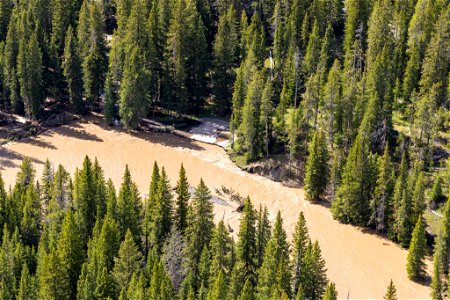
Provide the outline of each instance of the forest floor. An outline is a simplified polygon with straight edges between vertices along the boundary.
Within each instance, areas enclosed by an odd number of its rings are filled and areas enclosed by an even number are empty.
[[[288,187],[260,176],[246,173],[237,167],[230,159],[224,149],[218,146],[191,140],[167,133],[128,133],[120,129],[105,126],[101,118],[94,117],[78,122],[52,128],[38,135],[0,145],[0,171],[7,185],[12,185],[23,156],[29,156],[36,166],[38,177],[42,173],[43,165],[47,158],[56,166],[61,163],[73,174],[75,168],[81,166],[84,156],[97,157],[107,177],[111,177],[118,190],[125,167],[128,163],[133,178],[144,197],[148,192],[152,166],[155,160],[165,168],[172,184],[175,185],[181,163],[184,164],[190,184],[196,186],[202,177],[213,193],[224,186],[233,190],[243,196],[250,195],[255,207],[266,204],[273,220],[279,209],[284,219],[284,226],[289,236],[293,233],[300,211],[304,212],[311,238],[319,241],[326,264],[329,279],[336,283],[340,298],[360,299],[364,298],[381,299],[385,293],[388,283],[392,278],[396,286],[398,298],[419,299],[428,299],[430,294],[429,282],[417,283],[408,280],[405,270],[407,251],[396,244],[368,230],[342,224],[333,219],[327,206],[307,203],[302,189]],[[236,211],[235,204],[221,201],[215,201],[215,220],[223,220],[237,233],[240,215]]]

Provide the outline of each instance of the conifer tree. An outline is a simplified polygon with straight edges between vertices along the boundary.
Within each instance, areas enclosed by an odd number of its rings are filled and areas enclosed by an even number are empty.
[[[23,244],[37,248],[39,241],[41,225],[41,207],[40,202],[39,195],[35,188],[34,184],[30,184],[27,190],[25,195],[23,196],[24,200],[21,214],[20,231],[22,238]]]
[[[268,210],[266,206],[263,208],[261,204],[258,211],[256,230],[256,247],[257,255],[256,253],[257,264],[257,268],[261,267],[263,260],[267,244],[270,239],[271,235],[271,227],[269,219],[269,215]]]
[[[130,54],[125,61],[123,76],[120,88],[120,98],[119,113],[122,121],[126,129],[137,129],[139,122],[139,118],[145,116],[148,107],[147,90],[149,76],[144,63],[144,58],[137,47],[133,47]]]
[[[388,286],[387,291],[384,297],[385,300],[397,300],[396,292],[396,288],[394,284],[393,283],[392,278]]]
[[[189,267],[193,273],[194,282],[197,284],[198,274],[198,264],[204,247],[208,245],[211,239],[212,231],[214,226],[213,219],[213,208],[211,203],[209,202],[211,195],[209,190],[202,179],[196,189],[192,203],[192,211],[189,220],[189,224],[187,238],[187,250]]]
[[[221,114],[228,113],[231,107],[231,99],[235,73],[234,68],[237,60],[238,48],[238,35],[236,23],[236,12],[233,6],[231,5],[228,11],[219,18],[218,30],[215,39],[213,49],[213,74],[212,78],[213,90],[213,94],[215,98],[216,111]]]
[[[425,273],[425,267],[424,258],[426,254],[426,246],[425,225],[422,219],[422,216],[419,216],[412,235],[411,242],[409,248],[406,267],[408,276],[411,280],[420,280],[424,277]]]
[[[91,105],[97,104],[99,97],[104,85],[107,62],[106,57],[106,48],[104,34],[104,26],[102,22],[100,9],[98,2],[91,2],[87,11],[88,15],[86,20],[81,19],[82,15],[80,12],[79,26],[86,27],[85,37],[78,35],[78,39],[81,41],[85,41],[83,44],[84,50],[81,51],[82,63],[84,95]]]
[[[442,181],[440,176],[438,175],[435,180],[433,184],[432,189],[430,195],[430,203],[435,206],[436,205],[440,203],[444,197],[443,196],[441,181]]]
[[[379,159],[378,164],[378,174],[374,193],[372,199],[370,203],[372,213],[371,218],[371,223],[373,223],[377,231],[381,232],[385,232],[387,230],[388,224],[387,224],[390,219],[391,210],[393,209],[391,201],[392,201],[392,195],[394,183],[393,169],[391,159],[389,153],[389,148],[387,145],[385,148],[384,155]]]
[[[317,241],[313,244],[310,242],[307,248],[304,258],[303,264],[303,268],[301,271],[301,283],[302,281],[305,297],[307,299],[320,299],[325,291],[328,281],[326,275],[325,263],[321,255],[321,251]]]
[[[83,167],[75,178],[75,184],[77,187],[77,191],[74,195],[74,200],[76,205],[77,211],[77,220],[84,241],[87,242],[88,238],[90,235],[94,226],[96,218],[96,211],[95,194],[93,178],[93,174],[92,163],[88,156],[86,156],[83,163]]]
[[[316,131],[310,144],[309,151],[309,155],[306,164],[306,172],[305,179],[306,191],[307,199],[311,201],[318,201],[324,192],[326,188],[328,181],[328,154],[326,141],[323,132]]]
[[[81,266],[84,259],[84,255],[82,238],[73,214],[69,209],[63,222],[60,237],[57,245],[58,265],[58,276],[59,281],[57,281],[61,289],[65,291],[65,295],[63,299],[72,299],[76,297],[76,291],[77,283],[81,270]]]
[[[135,272],[140,268],[142,261],[142,255],[139,250],[137,245],[135,244],[133,235],[129,229],[128,229],[125,235],[125,238],[121,244],[119,250],[118,254],[114,260],[115,262],[112,274],[117,285],[120,291],[127,289],[133,274]]]
[[[132,181],[130,172],[127,165],[126,166],[121,187],[118,198],[117,203],[117,218],[119,230],[122,238],[129,229],[135,241],[140,241],[141,229],[141,206],[142,206],[136,184]]]
[[[320,50],[321,47],[320,42],[319,29],[317,19],[315,19],[314,22],[311,34],[309,35],[309,39],[303,64],[304,66],[305,78],[307,78],[316,71],[317,66],[319,62]]]
[[[239,299],[240,300],[256,300],[253,288],[253,286],[250,279],[248,278],[247,278],[240,294]]]
[[[442,260],[443,262],[442,254],[443,246],[442,237],[438,235],[438,239],[434,245],[433,262],[433,272],[430,285],[432,290],[431,294],[432,300],[443,300],[442,292],[443,286],[442,277]]]
[[[336,198],[332,203],[332,212],[334,217],[340,221],[360,225],[366,225],[370,215],[369,204],[374,184],[372,174],[373,170],[372,161],[369,152],[367,142],[363,136],[358,135],[349,153],[342,177],[342,182],[338,189]]]
[[[261,134],[259,126],[260,110],[260,104],[263,88],[262,74],[257,73],[249,84],[247,93],[242,111],[242,122],[238,129],[239,142],[242,150],[245,153],[248,160],[252,160],[258,158],[261,154]]]
[[[42,72],[42,53],[37,38],[36,32],[34,32],[26,44],[25,37],[20,41],[17,71],[20,87],[20,95],[24,102],[26,114],[29,118],[36,119],[40,117],[42,101],[43,101]]]
[[[238,238],[236,253],[238,261],[242,263],[243,273],[244,278],[250,278],[253,282],[255,274],[256,268],[256,217],[254,209],[252,204],[249,198],[247,197],[244,202],[244,207],[243,209],[239,227]]]
[[[161,173],[158,184],[158,189],[154,205],[152,209],[152,221],[150,231],[150,240],[152,244],[159,252],[163,244],[164,240],[170,232],[172,224],[173,201],[169,181],[164,168],[162,168]]]
[[[303,212],[300,212],[298,220],[296,224],[293,239],[293,276],[294,274],[293,283],[293,293],[297,295],[301,284],[301,273],[303,269],[303,264],[304,258],[306,253],[309,240],[308,230],[306,226],[306,221]]]
[[[24,264],[22,267],[20,281],[16,298],[18,300],[30,300],[37,299],[35,277],[30,274],[27,264]]]
[[[210,244],[211,260],[211,265],[210,270],[211,276],[210,281],[212,285],[218,279],[217,277],[220,272],[223,271],[223,275],[228,274],[231,272],[234,257],[233,256],[233,246],[232,241],[227,229],[224,223],[222,219],[214,230],[212,236]]]
[[[190,197],[189,188],[189,184],[187,180],[186,172],[182,163],[180,168],[179,175],[179,179],[177,183],[176,193],[177,195],[174,217],[174,223],[181,232],[184,232],[188,225],[187,222],[189,202]]]
[[[181,113],[198,113],[203,106],[203,99],[206,89],[206,81],[205,77],[207,66],[207,45],[205,35],[205,28],[200,13],[200,9],[193,0],[178,0],[174,8],[174,17],[169,32],[168,46],[171,54],[170,63],[172,69],[175,94],[178,101],[177,110]]]
[[[218,273],[217,277],[212,286],[208,294],[208,300],[226,300],[227,298],[227,289],[226,278],[222,269]]]
[[[79,55],[77,41],[73,30],[70,25],[66,34],[64,52],[63,56],[62,67],[64,71],[63,73],[68,86],[70,102],[75,112],[79,113],[83,113],[85,109],[82,96],[83,94],[83,86],[81,70],[81,60]]]
[[[336,287],[334,283],[329,283],[325,291],[322,299],[325,300],[336,300],[337,298],[337,294]]]

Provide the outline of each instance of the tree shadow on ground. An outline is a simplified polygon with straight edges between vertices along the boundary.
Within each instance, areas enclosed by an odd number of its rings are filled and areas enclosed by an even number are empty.
[[[54,145],[49,142],[41,140],[35,137],[30,137],[20,141],[21,143],[26,144],[30,144],[37,147],[50,149],[55,150],[57,149]],[[44,133],[40,135],[49,135],[45,133]]]
[[[150,143],[163,145],[164,146],[175,148],[183,148],[200,151],[206,149],[201,146],[201,142],[195,141],[183,136],[172,134],[174,133],[155,132],[143,131],[139,130],[135,131],[128,131],[120,127],[106,125],[102,117],[97,116],[93,116],[89,118],[91,122],[95,124],[105,130],[121,133],[125,133],[130,135],[134,137],[142,139]]]

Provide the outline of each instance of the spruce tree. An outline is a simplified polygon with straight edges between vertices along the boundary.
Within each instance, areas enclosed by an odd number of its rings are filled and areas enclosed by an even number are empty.
[[[306,172],[305,176],[306,194],[307,199],[311,201],[318,201],[323,194],[327,186],[328,180],[328,157],[327,144],[323,132],[316,131],[310,144],[309,149],[309,155],[306,164]]]
[[[334,283],[329,283],[325,291],[322,299],[325,300],[337,300],[337,294],[336,287]]]
[[[431,292],[431,296],[433,300],[442,300],[443,298],[442,294],[443,284],[442,279],[443,275],[442,269],[443,271],[442,265],[443,259],[442,255],[443,245],[443,241],[441,236],[438,236],[438,240],[436,242],[434,246],[433,261],[433,272],[430,285],[432,290]]]
[[[129,229],[135,241],[140,241],[141,231],[141,208],[142,206],[136,184],[132,181],[130,172],[127,165],[126,166],[121,187],[118,198],[117,203],[117,218],[119,230],[122,238]]]
[[[81,70],[81,60],[79,55],[77,41],[73,30],[70,25],[66,34],[64,51],[62,64],[63,72],[68,87],[69,95],[69,99],[73,109],[77,113],[84,113],[85,109],[83,99],[83,86]]]
[[[148,71],[145,69],[144,58],[137,47],[131,48],[131,50],[125,61],[124,71],[119,93],[120,97],[119,114],[126,129],[137,129],[139,122],[139,118],[146,115],[148,104],[147,94],[148,78]]]
[[[188,225],[187,222],[190,195],[189,190],[189,184],[187,180],[186,173],[183,163],[180,168],[176,191],[177,197],[175,205],[174,222],[180,232],[184,232]]]
[[[115,262],[112,274],[117,285],[120,291],[127,289],[133,274],[135,272],[140,268],[142,261],[142,255],[139,250],[137,245],[135,244],[133,235],[129,229],[128,229],[125,235],[125,238],[121,244],[119,250],[118,254],[114,260]]]
[[[426,244],[425,225],[422,219],[422,216],[419,216],[413,232],[407,258],[407,266],[406,266],[408,277],[412,280],[420,280],[424,278],[425,274],[425,265],[424,258],[426,254]]]
[[[69,209],[63,222],[60,237],[57,245],[58,265],[57,264],[59,281],[57,281],[61,289],[65,291],[65,295],[63,299],[74,299],[76,296],[76,292],[77,282],[80,275],[82,265],[84,258],[83,243],[81,234],[75,221],[75,217]]]
[[[20,281],[16,298],[18,300],[32,300],[37,299],[35,277],[31,275],[29,270],[27,264],[24,264],[22,267]]]
[[[242,263],[243,273],[244,278],[250,278],[251,281],[255,280],[256,264],[256,217],[254,209],[249,197],[247,197],[244,202],[244,207],[243,209],[239,227],[237,247],[236,252],[237,260]]]
[[[396,292],[396,288],[394,284],[393,283],[392,278],[388,286],[387,291],[384,297],[385,300],[397,300]]]
[[[303,269],[303,264],[307,249],[308,244],[310,240],[308,233],[308,230],[306,226],[306,221],[303,212],[300,212],[298,220],[295,226],[295,229],[293,237],[293,289],[293,294],[298,294],[298,291],[301,285],[301,273]]]
[[[388,146],[386,146],[385,149],[384,154],[378,161],[378,173],[374,193],[370,203],[371,209],[371,222],[379,232],[386,232],[392,211],[392,195],[394,182],[393,169]]]
[[[261,267],[263,260],[267,244],[270,239],[271,235],[271,227],[269,219],[269,215],[268,210],[266,206],[263,208],[261,204],[258,211],[258,214],[256,228],[256,250],[257,268]]]
[[[25,41],[26,36],[20,41],[17,71],[20,87],[20,94],[24,102],[26,114],[29,118],[36,119],[40,117],[42,107],[43,97],[42,68],[42,53],[37,38],[36,31],[31,36],[28,42]]]
[[[241,300],[256,300],[253,288],[253,286],[250,279],[248,278],[247,278],[238,299]]]

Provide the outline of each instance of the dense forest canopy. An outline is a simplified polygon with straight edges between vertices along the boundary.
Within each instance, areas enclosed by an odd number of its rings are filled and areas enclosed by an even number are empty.
[[[450,4],[448,0],[265,0],[259,1],[209,0],[0,0],[0,107],[5,111],[23,114],[32,119],[42,119],[53,110],[67,109],[79,114],[102,109],[106,120],[111,125],[117,118],[126,129],[137,129],[140,119],[158,112],[175,116],[196,116],[205,112],[229,117],[232,140],[230,151],[248,163],[275,154],[287,155],[290,165],[302,167],[307,199],[311,201],[329,200],[334,218],[342,222],[375,229],[410,250],[407,270],[412,280],[424,278],[423,258],[426,253],[426,215],[430,209],[439,209],[443,222],[434,242],[433,298],[439,299],[445,289],[450,257],[450,204],[447,200],[450,178],[445,160],[449,153],[450,100]],[[107,197],[82,190],[68,180],[74,198],[90,199],[57,226],[70,230],[73,222],[81,222],[78,228],[84,251],[96,225],[95,219],[101,220],[108,208],[96,207],[96,197]],[[260,276],[253,258],[243,264],[248,282],[234,292],[245,290],[243,298],[266,292],[260,284],[277,285],[279,292],[294,298],[299,286],[292,289],[282,272],[276,276]],[[37,191],[27,191],[31,181],[28,177],[19,178],[17,187],[4,199],[15,199],[17,208],[16,217],[24,214],[29,225],[41,228],[23,204]],[[140,247],[141,227],[126,213],[127,227],[116,224],[126,248]],[[217,284],[200,273],[203,248],[195,251],[199,265],[184,293],[195,294]],[[41,233],[18,234],[36,252]],[[161,253],[161,238],[172,229],[168,220],[154,237],[158,242],[156,257]],[[49,235],[43,251],[51,254],[51,247],[57,248],[60,239]],[[106,279],[112,271],[110,266],[96,274],[105,280],[101,288],[110,289]],[[136,197],[136,190],[131,183],[119,198]],[[70,285],[75,296],[78,277],[71,273]],[[15,227],[11,225],[4,233],[14,238]],[[29,262],[28,271],[34,274],[37,262]],[[69,263],[80,267],[85,256]],[[281,260],[280,246],[271,245]],[[162,270],[155,257],[153,271]],[[127,280],[115,278],[122,289]],[[141,207],[129,206],[139,216]],[[141,265],[141,256],[129,260]],[[145,285],[137,276],[133,283]],[[48,255],[48,262],[61,254]],[[219,281],[227,281],[224,271]],[[9,224],[20,224],[21,217]],[[268,270],[274,271],[275,265],[267,265]]]
[[[154,164],[148,198],[142,199],[127,167],[118,194],[111,180],[106,181],[99,163],[86,157],[82,168],[77,170],[72,178],[61,164],[55,169],[47,159],[42,176],[38,180],[30,160],[25,158],[20,168],[14,187],[7,192],[0,175],[0,225],[3,229],[0,251],[0,299],[208,299],[212,300],[243,299],[336,299],[337,293],[334,283],[328,283],[325,265],[318,242],[310,240],[304,215],[300,213],[291,244],[283,227],[283,220],[279,211],[272,224],[266,207],[254,208],[249,198],[244,199],[239,229],[236,242],[231,236],[229,226],[223,221],[213,224],[213,206],[210,192],[202,180],[191,195],[185,171],[182,165],[176,187],[172,189],[164,168]]]

